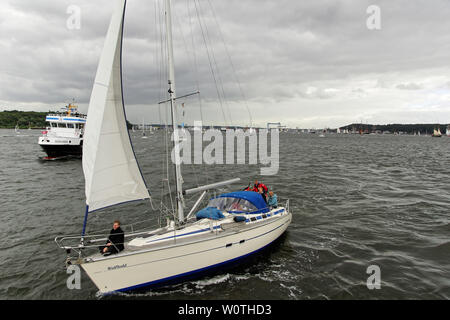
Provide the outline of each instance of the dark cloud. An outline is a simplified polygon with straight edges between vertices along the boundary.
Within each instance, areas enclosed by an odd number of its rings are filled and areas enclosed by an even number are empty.
[[[205,118],[224,122],[223,115],[236,122],[248,122],[247,105],[256,123],[264,124],[275,107],[280,109],[275,120],[297,125],[338,125],[354,121],[358,118],[385,119],[384,107],[395,112],[396,121],[408,122],[411,112],[402,113],[402,106],[412,104],[406,90],[415,91],[448,83],[448,48],[450,41],[450,5],[446,0],[426,1],[346,1],[342,0],[300,1],[283,0],[277,1],[244,1],[185,0],[173,1],[175,57],[178,95],[201,89],[202,106],[196,97],[185,102],[197,119],[202,108]],[[88,103],[99,58],[112,10],[111,0],[90,1],[86,0],[11,0],[0,3],[0,103],[4,106],[48,109],[50,105],[62,104],[74,98],[85,107]],[[151,117],[158,113],[157,102],[166,96],[164,52],[160,45],[163,16],[154,10],[161,12],[164,4],[160,1],[128,0],[127,5],[123,58],[125,98],[132,122],[142,118],[148,108],[139,106],[151,105]],[[366,26],[368,5],[378,5],[381,10],[381,30],[369,30]],[[73,31],[67,28],[67,8],[73,4],[81,9],[81,28]],[[442,109],[443,122],[450,121],[450,111],[441,98],[432,97]],[[425,107],[426,96],[415,96],[416,101],[422,101]],[[434,121],[434,113],[430,111],[430,121]]]

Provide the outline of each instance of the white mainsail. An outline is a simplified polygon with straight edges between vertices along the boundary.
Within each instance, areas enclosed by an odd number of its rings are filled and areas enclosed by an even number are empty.
[[[142,200],[150,197],[149,193],[134,154],[127,128],[122,94],[121,61],[123,22],[126,0],[118,0],[115,6],[101,56],[90,100],[84,138],[83,153],[83,168],[86,184],[85,188],[87,212],[91,212],[106,207],[121,203],[137,200]]]

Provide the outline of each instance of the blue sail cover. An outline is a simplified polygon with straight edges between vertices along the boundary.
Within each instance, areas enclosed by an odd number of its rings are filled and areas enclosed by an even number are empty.
[[[222,198],[230,198],[243,199],[249,202],[256,207],[257,211],[251,213],[262,213],[270,211],[266,203],[260,194],[256,192],[250,191],[236,191],[238,192],[233,192],[222,194],[213,199]]]
[[[197,220],[199,220],[205,218],[211,219],[214,220],[219,220],[225,217],[222,212],[218,209],[214,207],[207,207],[197,212],[196,215]]]

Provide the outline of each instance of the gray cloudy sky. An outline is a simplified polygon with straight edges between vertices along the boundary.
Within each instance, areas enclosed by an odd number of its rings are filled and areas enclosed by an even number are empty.
[[[450,123],[450,0],[408,1],[345,1],[317,0],[313,1],[209,0],[173,0],[175,59],[178,96],[196,90],[198,84],[201,94],[201,105],[197,96],[184,100],[186,114],[181,120],[190,123],[203,117],[204,124],[219,123],[246,125],[250,123],[249,109],[254,125],[265,126],[266,122],[280,122],[291,127],[335,127],[357,122],[378,124],[393,123]],[[81,110],[86,112],[100,54],[112,11],[111,0],[1,0],[0,8],[0,110],[16,109],[42,111],[55,110],[75,98]],[[128,118],[133,122],[159,122],[165,111],[156,104],[165,97],[166,84],[161,81],[161,50],[160,46],[161,0],[128,0],[127,5],[123,51],[124,94]],[[369,30],[365,22],[372,14],[365,12],[371,4],[380,7],[381,30]],[[80,8],[80,29],[72,29],[67,27],[70,5]],[[199,25],[197,11],[201,17]]]

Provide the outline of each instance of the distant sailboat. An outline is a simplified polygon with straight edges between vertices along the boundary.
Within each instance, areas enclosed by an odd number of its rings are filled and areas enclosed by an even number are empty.
[[[439,125],[436,130],[436,127],[433,131],[432,137],[441,137],[442,135],[442,133],[440,131]]]
[[[248,134],[251,135],[255,135],[257,133],[255,128],[251,126],[246,130],[247,135]]]
[[[450,137],[450,125],[448,125],[446,129],[446,136]]]
[[[15,133],[18,134],[20,133],[19,129],[19,125],[17,124],[16,123],[15,129]]]
[[[142,139],[147,139],[148,137],[146,136],[145,129],[145,124],[143,119],[142,130]]]

